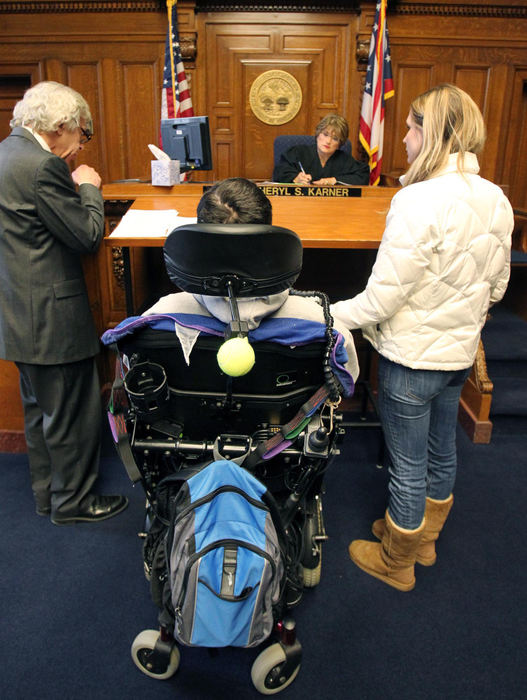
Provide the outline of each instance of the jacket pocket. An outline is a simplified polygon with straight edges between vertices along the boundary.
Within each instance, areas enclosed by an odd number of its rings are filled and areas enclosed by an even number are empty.
[[[61,282],[54,283],[53,287],[55,296],[58,299],[81,295],[84,294],[85,288],[83,279],[77,278],[75,279],[65,280]]]

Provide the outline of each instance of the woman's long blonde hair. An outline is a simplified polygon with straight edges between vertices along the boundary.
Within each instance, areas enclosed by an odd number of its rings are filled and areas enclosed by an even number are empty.
[[[451,153],[458,153],[457,168],[462,172],[465,153],[470,152],[477,154],[482,150],[486,137],[486,130],[481,112],[471,97],[461,89],[451,84],[441,84],[427,91],[415,99],[410,106],[410,113],[415,123],[421,127],[423,132],[423,141],[421,150],[411,165],[404,178],[404,186],[434,177],[446,164]]]

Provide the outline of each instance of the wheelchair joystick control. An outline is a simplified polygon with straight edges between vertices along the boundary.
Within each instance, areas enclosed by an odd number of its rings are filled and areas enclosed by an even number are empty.
[[[324,448],[327,446],[329,439],[327,427],[321,426],[315,431],[309,435],[309,446],[314,450],[319,450]]]

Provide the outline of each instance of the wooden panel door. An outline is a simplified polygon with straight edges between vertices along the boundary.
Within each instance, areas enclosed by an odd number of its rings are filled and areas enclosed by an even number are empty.
[[[350,135],[353,143],[357,132],[359,111],[350,96],[350,75],[358,81],[354,46],[351,40],[357,17],[352,14],[331,15],[327,14],[292,13],[281,17],[281,24],[273,23],[265,13],[210,13],[203,20],[202,36],[207,90],[201,101],[210,117],[213,145],[214,171],[210,178],[219,179],[230,176],[241,176],[257,179],[270,178],[273,166],[273,141],[278,134],[312,133],[321,117],[332,112],[344,114],[350,123]],[[255,79],[267,71],[279,69],[290,74],[299,82],[302,92],[302,107],[293,119],[282,125],[267,124],[256,116],[250,107],[249,94]]]

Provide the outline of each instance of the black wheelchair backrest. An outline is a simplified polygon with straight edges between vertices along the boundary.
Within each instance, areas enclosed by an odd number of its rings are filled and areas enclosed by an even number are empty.
[[[281,425],[286,424],[325,381],[323,360],[325,348],[323,341],[291,347],[274,343],[262,342],[253,344],[257,370],[240,377],[228,378],[221,371],[216,361],[216,354],[223,339],[216,336],[200,336],[193,347],[190,365],[185,362],[179,339],[174,332],[145,328],[121,339],[118,344],[120,351],[128,357],[136,370],[128,373],[126,379],[126,390],[132,390],[131,401],[140,414],[157,413],[163,401],[168,402],[162,413],[170,416],[171,420],[185,427],[185,436],[194,439],[212,439],[219,433],[233,432],[251,434],[261,425]],[[162,377],[158,376],[158,370],[162,371]]]
[[[227,283],[229,280],[237,297],[269,295],[291,288],[299,275],[302,267],[302,244],[297,234],[286,228],[264,224],[191,224],[176,228],[168,236],[164,246],[164,256],[167,272],[172,282],[181,289],[191,293],[215,296],[227,296]]]

